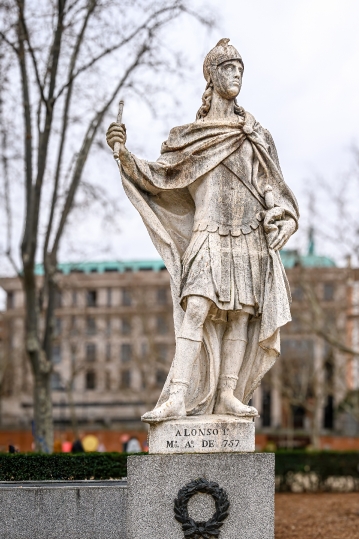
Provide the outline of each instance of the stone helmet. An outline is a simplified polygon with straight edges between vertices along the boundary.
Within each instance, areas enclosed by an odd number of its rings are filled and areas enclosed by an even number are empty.
[[[239,60],[243,66],[243,61],[240,55],[237,50],[233,46],[229,44],[230,39],[226,38],[222,38],[212,50],[206,55],[203,66],[203,73],[206,80],[208,83],[210,80],[210,68],[215,67],[227,61],[232,60]]]

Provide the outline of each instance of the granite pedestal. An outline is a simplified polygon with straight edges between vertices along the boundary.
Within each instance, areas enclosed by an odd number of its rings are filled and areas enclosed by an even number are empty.
[[[229,500],[228,514],[219,530],[219,539],[274,539],[274,454],[238,453],[218,453],[216,454],[187,454],[132,456],[128,458],[128,486],[127,539],[179,539],[184,537],[183,525],[175,519],[174,501],[178,495],[178,491],[198,478],[217,483]],[[211,494],[195,493],[188,502],[188,513],[190,518],[199,523],[210,520],[215,511],[215,502]]]
[[[126,539],[126,515],[127,485],[126,481],[29,481],[27,482],[0,482],[0,539]]]

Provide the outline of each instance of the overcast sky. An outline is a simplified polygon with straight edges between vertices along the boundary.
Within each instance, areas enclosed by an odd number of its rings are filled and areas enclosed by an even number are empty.
[[[158,159],[161,144],[173,126],[192,122],[200,105],[205,85],[202,70],[204,56],[221,38],[228,37],[243,57],[245,67],[243,85],[238,101],[246,110],[250,111],[263,126],[271,131],[276,144],[285,179],[298,198],[302,215],[300,232],[293,237],[288,246],[305,249],[308,220],[308,181],[313,185],[316,172],[320,173],[334,182],[340,173],[348,167],[350,160],[349,145],[358,141],[359,99],[359,43],[357,26],[359,19],[359,0],[193,0],[191,4],[196,10],[204,4],[216,14],[217,27],[211,33],[189,18],[177,22],[164,37],[170,49],[182,52],[190,67],[188,78],[180,81],[169,78],[160,81],[177,102],[175,107],[159,96],[153,100],[153,106],[157,113],[154,117],[138,97],[126,98],[123,120],[126,124],[128,136],[127,146],[134,154],[149,160]],[[94,152],[87,166],[85,176],[91,176],[92,180],[106,186],[121,205],[117,228],[105,227],[95,211],[84,212],[80,215],[74,212],[60,251],[60,260],[142,259],[158,257],[140,217],[125,197],[116,165],[109,152]],[[334,254],[331,246],[318,241],[317,250],[323,254]],[[113,121],[117,112],[114,105]]]
[[[211,0],[207,3],[218,13],[218,28],[209,34],[190,21],[176,25],[167,37],[170,46],[178,50],[182,50],[192,64],[191,77],[179,88],[172,89],[180,103],[176,109],[161,116],[161,99],[153,104],[160,114],[154,119],[146,109],[131,101],[126,103],[123,118],[128,130],[128,148],[139,156],[151,160],[157,159],[161,143],[172,126],[192,122],[200,103],[205,83],[202,73],[203,56],[223,37],[229,37],[243,57],[245,67],[242,91],[237,101],[264,126],[270,130],[276,143],[285,179],[299,200],[302,216],[302,233],[292,239],[290,246],[305,248],[305,234],[308,210],[307,184],[319,172],[334,181],[337,174],[347,167],[350,161],[349,146],[358,139],[359,101],[359,41],[358,37],[359,5],[358,0],[307,0],[294,1],[282,0]],[[109,154],[98,157],[92,168],[120,199],[122,208],[121,233],[107,231],[105,237],[101,228],[94,225],[90,240],[85,219],[62,249],[62,258],[117,258],[121,259],[158,258],[139,215],[126,199],[121,187],[116,167]],[[78,250],[80,237],[84,239],[82,252]],[[203,2],[194,0],[193,7],[199,6]],[[323,252],[326,246],[318,244],[318,250]]]

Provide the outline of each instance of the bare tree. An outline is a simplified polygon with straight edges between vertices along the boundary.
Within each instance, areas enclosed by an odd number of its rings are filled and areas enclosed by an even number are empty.
[[[359,259],[359,214],[357,210],[357,203],[359,196],[359,147],[354,143],[350,149],[351,159],[347,170],[336,174],[335,179],[317,175],[311,182],[308,192],[311,202],[315,201],[315,206],[312,210],[316,233],[325,246],[331,250],[336,260],[341,263],[345,262],[348,271],[343,271],[343,277],[346,281],[347,291],[347,302],[346,325],[356,326],[356,331],[352,331],[352,338],[348,340],[348,332],[337,327],[324,311],[314,289],[306,283],[306,294],[311,315],[310,325],[312,333],[320,338],[338,354],[342,356],[340,372],[336,372],[336,377],[341,377],[344,381],[347,376],[347,369],[355,364],[359,365],[359,341],[353,337],[359,328],[359,284],[358,273]],[[359,390],[357,386],[348,390],[340,405],[340,409],[350,414],[359,425]],[[358,384],[359,380],[353,383]]]
[[[358,267],[359,263],[359,214],[357,210],[357,202],[359,198],[359,147],[355,144],[350,147],[350,162],[346,170],[336,174],[335,178],[325,177],[319,174],[312,178],[307,189],[311,207],[310,213],[317,235],[327,248],[331,250],[336,260],[348,263]]]
[[[34,380],[34,415],[36,434],[36,450],[50,452],[53,446],[53,427],[50,383],[54,312],[57,283],[57,266],[59,249],[70,214],[80,190],[85,165],[100,129],[110,108],[119,94],[136,92],[149,101],[156,87],[146,75],[149,69],[158,76],[162,73],[178,72],[180,64],[169,46],[161,40],[163,29],[180,17],[195,16],[201,24],[211,25],[210,20],[191,12],[184,0],[133,1],[105,0],[4,0],[0,6],[1,88],[2,120],[1,135],[1,159],[7,216],[8,235],[6,253],[22,280],[26,303],[26,350],[31,363]],[[18,174],[23,178],[18,185],[23,187],[24,209],[21,246],[21,266],[17,266],[12,244],[11,231],[12,220],[9,186],[15,184]],[[35,261],[43,262],[44,275],[40,289],[36,284]],[[40,317],[45,318],[44,331],[40,329]]]
[[[323,282],[320,268],[308,269],[299,265],[293,270],[294,294],[296,300],[293,311],[293,321],[288,329],[294,338],[284,341],[279,376],[276,377],[277,389],[281,395],[288,427],[289,437],[293,437],[294,420],[293,409],[302,410],[307,422],[306,429],[310,431],[311,443],[314,447],[319,448],[319,438],[323,425],[323,409],[329,398],[337,397],[337,402],[343,399],[347,390],[347,376],[349,364],[357,357],[359,352],[348,339],[348,323],[353,307],[347,291],[350,285],[352,270],[349,268],[336,271],[336,282],[337,296],[334,302],[334,289],[331,284],[332,301],[328,304],[323,298]]]

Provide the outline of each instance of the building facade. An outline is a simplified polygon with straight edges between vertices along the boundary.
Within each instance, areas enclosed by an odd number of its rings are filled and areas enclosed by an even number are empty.
[[[136,261],[72,264],[59,264],[59,284],[54,323],[52,390],[55,427],[68,428],[75,425],[81,428],[131,430],[146,429],[138,417],[154,406],[165,380],[175,349],[169,274],[161,261]],[[359,303],[359,271],[351,268],[337,268],[329,258],[317,256],[313,251],[302,257],[295,251],[282,251],[282,257],[290,283],[293,297],[292,312],[293,321],[282,329],[282,356],[265,378],[253,397],[253,405],[258,408],[257,430],[270,434],[277,445],[288,445],[288,433],[299,432],[309,436],[356,429],[355,414],[348,409],[339,410],[338,405],[359,388],[358,360],[342,348],[359,347],[358,307]],[[0,321],[1,334],[0,349],[0,415],[1,427],[30,428],[32,419],[32,380],[29,363],[24,352],[24,297],[20,280],[16,277],[0,279],[0,284],[7,294],[7,304]],[[42,269],[38,266],[37,271],[40,287]]]

